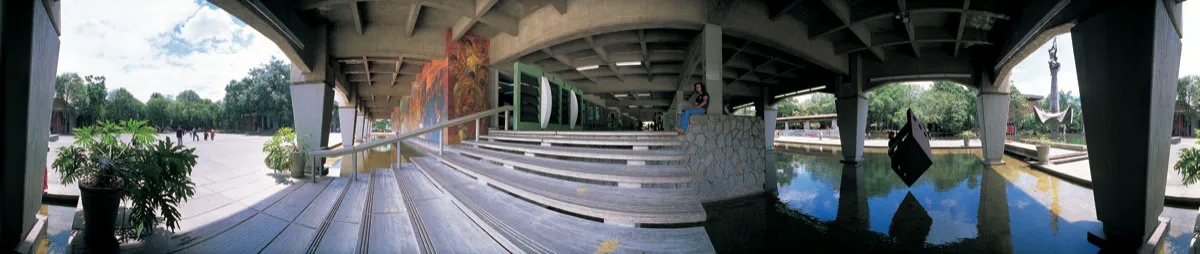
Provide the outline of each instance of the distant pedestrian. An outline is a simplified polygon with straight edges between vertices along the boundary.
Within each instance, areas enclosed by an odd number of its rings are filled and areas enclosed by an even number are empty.
[[[190,130],[190,134],[194,142],[195,141],[199,141],[200,139],[197,133],[196,132],[195,128],[193,128]]]
[[[211,139],[215,141],[215,135],[216,133],[215,128],[213,128],[209,130],[211,138]]]
[[[203,139],[207,141],[208,139],[209,141],[209,132],[207,131],[203,131],[202,129],[203,135]]]
[[[183,145],[183,141],[184,129],[183,130],[182,126],[177,126],[176,133],[177,138],[178,142],[179,145]]]

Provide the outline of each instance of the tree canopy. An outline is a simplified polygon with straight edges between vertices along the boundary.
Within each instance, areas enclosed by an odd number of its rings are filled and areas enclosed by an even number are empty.
[[[63,73],[56,78],[55,91],[55,100],[66,105],[63,113],[77,126],[84,126],[103,120],[148,120],[152,126],[170,129],[177,126],[188,128],[220,128],[229,130],[268,129],[291,126],[292,118],[288,64],[278,59],[273,59],[268,62],[249,70],[248,75],[240,80],[231,80],[226,87],[226,95],[221,102],[203,98],[194,90],[185,90],[173,96],[155,92],[145,104],[124,88],[107,91],[105,77],[89,75],[82,77],[75,73]]]

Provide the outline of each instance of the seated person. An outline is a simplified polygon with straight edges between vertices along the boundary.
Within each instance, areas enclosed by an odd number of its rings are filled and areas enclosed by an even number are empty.
[[[676,131],[682,134],[686,131],[691,114],[705,114],[708,100],[709,100],[709,95],[706,91],[703,84],[697,81],[694,85],[694,89],[698,94],[693,105],[683,110],[682,113],[679,127],[676,127]]]

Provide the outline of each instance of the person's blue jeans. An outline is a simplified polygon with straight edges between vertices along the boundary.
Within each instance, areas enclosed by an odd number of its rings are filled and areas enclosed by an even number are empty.
[[[687,109],[682,112],[682,115],[680,125],[680,129],[686,131],[688,127],[690,116],[694,114],[705,114],[707,109],[703,108],[693,108],[691,109]]]

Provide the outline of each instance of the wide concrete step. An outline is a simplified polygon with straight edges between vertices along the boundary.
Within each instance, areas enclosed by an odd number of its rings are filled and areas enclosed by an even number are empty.
[[[456,145],[449,148],[455,151],[470,156],[543,173],[582,179],[609,182],[615,182],[621,185],[635,187],[641,184],[670,183],[685,183],[692,182],[693,178],[687,169],[677,165],[623,165],[562,160],[540,157],[532,157],[462,145]]]
[[[476,181],[439,162],[433,158],[415,158],[413,163],[440,188],[452,196],[485,228],[499,241],[512,252],[545,253],[594,253],[602,246],[610,246],[615,253],[715,253],[714,249],[704,227],[674,228],[637,228],[604,224],[553,211],[525,201]]]
[[[655,146],[655,147],[668,146],[680,146],[682,142],[677,138],[672,137],[668,138],[640,139],[617,138],[595,137],[566,137],[562,136],[546,137],[530,136],[508,135],[484,135],[479,138],[494,141],[526,142],[542,144],[563,145],[575,145],[608,146],[637,147],[645,148]]]
[[[592,159],[623,160],[631,162],[638,161],[678,161],[683,159],[682,153],[677,150],[637,150],[567,147],[557,147],[489,141],[481,141],[477,142],[469,141],[462,141],[463,144],[501,150],[533,154]]]
[[[628,188],[580,183],[540,176],[506,168],[452,153],[446,153],[438,158],[446,164],[500,189],[542,204],[578,214],[602,219],[607,223],[623,225],[652,224],[675,224],[701,222],[706,219],[706,214],[693,189],[636,188]]]
[[[366,215],[361,232],[365,237],[360,238],[359,247],[359,252],[376,253],[431,253],[430,241],[420,228],[414,227],[414,223],[418,223],[410,213],[407,205],[403,200],[400,188],[394,174],[391,169],[375,169],[372,173],[370,189],[368,195],[367,208],[363,211]]]
[[[432,252],[455,253],[502,253],[507,251],[466,214],[463,207],[459,204],[449,195],[437,187],[415,167],[410,164],[393,170],[410,213],[420,220],[415,220],[414,227],[420,227],[431,244]]]
[[[533,131],[489,130],[489,134],[500,135],[512,135],[535,136],[579,136],[602,137],[674,137],[678,136],[678,132],[662,131],[555,131],[551,130],[543,131]]]

